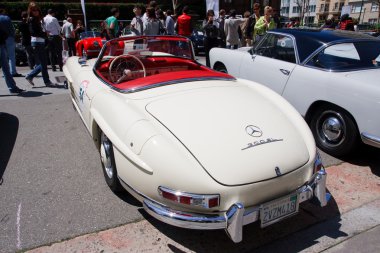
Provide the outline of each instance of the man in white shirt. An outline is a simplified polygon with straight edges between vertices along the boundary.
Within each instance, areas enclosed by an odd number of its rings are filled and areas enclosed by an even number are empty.
[[[69,56],[76,56],[75,39],[74,32],[73,34],[74,29],[73,27],[72,18],[70,17],[68,17],[66,22],[63,26],[62,29],[62,33],[64,37],[66,40],[68,46],[68,50]]]
[[[224,28],[226,36],[226,47],[230,49],[237,49],[240,41],[238,32],[239,26],[247,19],[242,18],[240,19],[236,18],[236,12],[234,9],[230,11],[230,18],[225,20]]]
[[[133,10],[135,16],[131,22],[131,31],[133,36],[139,36],[143,35],[143,23],[141,15],[141,11],[142,11],[140,6],[136,5]]]
[[[53,71],[56,71],[56,64],[58,64],[60,69],[61,72],[62,70],[63,63],[62,60],[62,39],[60,34],[61,30],[61,28],[59,24],[57,19],[55,17],[55,11],[49,8],[48,13],[44,18],[44,21],[47,33],[48,33],[48,44],[49,56]]]

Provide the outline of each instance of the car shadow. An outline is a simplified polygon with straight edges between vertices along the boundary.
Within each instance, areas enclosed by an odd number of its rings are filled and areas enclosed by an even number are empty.
[[[370,146],[362,144],[352,155],[340,158],[341,159],[346,162],[356,165],[361,166],[369,166],[373,174],[379,177],[380,177],[380,149]]]
[[[125,190],[124,189],[118,192],[115,192],[115,194],[118,198],[127,203],[136,207],[141,207],[143,206],[142,203],[129,193]]]
[[[191,251],[200,252],[248,252],[259,249],[259,248],[286,237],[295,237],[292,239],[297,239],[295,233],[316,225],[328,220],[328,229],[315,232],[289,250],[281,250],[281,252],[297,252],[318,243],[318,239],[323,236],[327,236],[335,239],[339,237],[344,237],[348,235],[340,230],[340,212],[336,202],[332,196],[328,205],[323,208],[314,205],[308,202],[301,204],[299,213],[294,216],[273,225],[263,228],[259,227],[261,223],[257,222],[244,226],[243,231],[243,241],[236,244],[231,241],[223,230],[195,230],[180,228],[166,224],[157,220],[149,215],[142,209],[139,210],[146,220],[166,236]],[[168,248],[173,252],[184,252],[173,244],[167,244]]]
[[[3,182],[3,176],[6,169],[14,147],[16,140],[18,132],[19,126],[19,121],[17,117],[13,115],[5,113],[0,113],[0,169],[0,186]]]

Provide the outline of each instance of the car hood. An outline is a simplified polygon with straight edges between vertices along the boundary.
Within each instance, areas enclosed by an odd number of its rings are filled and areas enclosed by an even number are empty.
[[[189,151],[213,179],[224,185],[239,185],[252,183],[270,179],[290,172],[299,168],[308,162],[309,158],[308,150],[299,130],[296,126],[297,122],[291,122],[284,111],[266,97],[244,85],[233,85],[235,86],[213,87],[193,90],[160,98],[147,104],[146,110],[171,132]]]

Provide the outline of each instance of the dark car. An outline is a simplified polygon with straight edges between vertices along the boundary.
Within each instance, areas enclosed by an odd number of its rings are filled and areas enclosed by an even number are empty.
[[[203,31],[202,31],[198,29],[194,29],[192,33],[190,38],[193,44],[195,55],[198,55],[200,51],[201,52],[204,52],[204,35]]]

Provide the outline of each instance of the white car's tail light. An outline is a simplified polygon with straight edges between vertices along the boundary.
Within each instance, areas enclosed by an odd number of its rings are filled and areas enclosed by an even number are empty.
[[[201,194],[195,194],[184,192],[174,190],[161,186],[159,187],[158,188],[158,193],[164,198],[175,202],[180,203],[185,205],[198,206],[206,208],[211,208],[219,206],[220,202],[220,196],[217,194],[211,194],[213,195],[205,194],[207,195]]]
[[[321,170],[322,169],[324,169],[321,158],[319,153],[317,152],[315,161],[314,162],[314,170],[313,172],[315,173]]]

